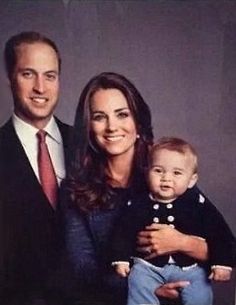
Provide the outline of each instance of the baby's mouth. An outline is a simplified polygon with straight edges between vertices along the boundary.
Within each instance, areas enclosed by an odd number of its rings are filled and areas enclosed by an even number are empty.
[[[161,188],[161,190],[165,191],[171,189],[171,187],[167,185],[162,185]]]

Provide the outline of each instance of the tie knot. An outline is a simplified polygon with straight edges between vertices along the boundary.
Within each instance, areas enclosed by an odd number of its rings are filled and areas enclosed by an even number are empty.
[[[39,140],[39,142],[45,142],[45,140],[47,133],[45,130],[40,130],[37,132],[37,136]]]

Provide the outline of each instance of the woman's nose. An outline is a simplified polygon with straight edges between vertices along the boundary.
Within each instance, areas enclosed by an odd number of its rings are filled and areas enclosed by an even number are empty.
[[[107,121],[107,130],[109,131],[113,131],[117,130],[117,121],[113,118],[108,118]]]

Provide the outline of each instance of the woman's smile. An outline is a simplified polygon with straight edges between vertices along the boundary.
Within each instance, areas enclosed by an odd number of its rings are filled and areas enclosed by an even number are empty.
[[[137,134],[136,127],[133,116],[129,108],[126,98],[120,90],[116,89],[100,89],[93,96],[90,107],[91,117],[91,121],[90,126],[93,139],[92,139],[100,149],[104,151],[107,156],[115,156],[126,155],[130,158],[134,153],[134,146],[137,139]]]

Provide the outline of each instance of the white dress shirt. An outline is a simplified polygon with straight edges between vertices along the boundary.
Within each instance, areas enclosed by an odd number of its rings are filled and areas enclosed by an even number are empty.
[[[38,166],[37,156],[38,158],[38,140],[37,135],[38,129],[22,120],[15,114],[13,114],[13,125],[15,129],[17,135],[23,147],[28,158],[32,168],[40,183],[39,175]],[[57,180],[59,186],[65,175],[65,164],[64,155],[63,142],[62,137],[57,124],[54,117],[52,117],[44,129],[47,132],[46,141],[54,169],[56,174]]]

